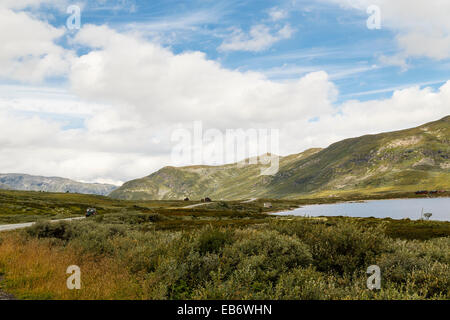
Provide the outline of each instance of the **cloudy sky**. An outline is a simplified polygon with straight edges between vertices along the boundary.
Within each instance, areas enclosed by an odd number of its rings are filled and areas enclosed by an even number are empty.
[[[280,130],[279,152],[283,155],[300,152],[311,147],[324,147],[344,138],[412,127],[450,115],[450,0],[292,0],[288,1],[204,0],[103,0],[91,1],[41,0],[0,0],[0,173],[16,172],[52,176],[61,176],[88,182],[121,182],[148,175],[163,166],[173,164],[171,153],[175,145],[171,138],[175,129],[192,127],[194,121],[201,121],[205,129],[213,128],[222,132],[228,129],[268,128]],[[381,24],[379,29],[367,28],[369,6],[379,7]],[[76,4],[81,10],[80,29],[67,28],[75,23],[67,9]]]

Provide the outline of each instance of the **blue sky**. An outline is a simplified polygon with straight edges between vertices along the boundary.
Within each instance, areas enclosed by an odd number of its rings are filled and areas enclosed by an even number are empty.
[[[4,0],[0,5],[0,130],[0,172],[21,172],[44,175],[58,175],[80,180],[118,183],[148,174],[171,162],[172,134],[178,128],[191,128],[194,122],[201,121],[204,127],[224,132],[229,129],[280,129],[280,155],[300,152],[311,147],[323,147],[345,138],[407,128],[435,120],[450,113],[450,2],[431,3],[421,0],[321,0],[259,1],[209,0],[178,1],[102,0]],[[67,10],[71,4],[81,8],[81,24],[79,29],[69,30],[66,23],[70,15]],[[367,22],[374,13],[366,11],[373,5],[379,9],[380,29],[368,29]]]
[[[175,53],[190,51],[200,51],[206,53],[207,58],[220,62],[224,67],[246,71],[250,70],[264,72],[269,78],[280,81],[296,78],[312,71],[323,70],[329,73],[340,92],[338,103],[353,98],[363,100],[389,97],[395,89],[416,85],[424,85],[436,88],[446,82],[450,69],[450,64],[427,58],[407,58],[408,68],[381,64],[379,56],[393,56],[400,51],[395,40],[396,32],[386,27],[369,31],[366,25],[369,14],[355,10],[349,10],[336,4],[309,0],[293,1],[210,1],[206,0],[182,1],[143,1],[131,0],[113,1],[90,1],[82,5],[82,24],[107,25],[117,30],[140,30],[150,39],[156,38]],[[233,29],[240,29],[246,34],[255,25],[265,25],[273,32],[288,24],[294,31],[288,39],[283,39],[266,48],[256,51],[222,51],[218,49],[225,38],[231,34]],[[47,7],[44,13],[53,15],[48,21],[56,27],[64,25],[68,15],[55,8]],[[270,16],[271,9],[284,12],[285,16],[275,21]]]

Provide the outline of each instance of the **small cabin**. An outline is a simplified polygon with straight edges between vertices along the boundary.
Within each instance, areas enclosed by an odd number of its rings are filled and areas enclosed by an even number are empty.
[[[272,204],[270,202],[266,202],[265,204],[264,202],[264,208],[272,208]]]

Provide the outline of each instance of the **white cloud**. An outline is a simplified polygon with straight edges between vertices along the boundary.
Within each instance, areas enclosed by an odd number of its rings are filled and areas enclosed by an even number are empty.
[[[337,108],[335,113],[324,114],[315,122],[309,122],[304,118],[285,123],[281,137],[284,144],[282,150],[287,153],[292,153],[312,147],[325,147],[330,144],[347,138],[370,134],[400,130],[418,126],[428,122],[437,120],[449,114],[450,94],[450,80],[437,90],[429,88],[412,87],[395,91],[391,98],[386,99],[363,101],[354,100],[345,102]],[[301,137],[301,139],[293,139],[293,137]]]
[[[125,28],[131,30],[137,30],[141,32],[162,32],[169,31],[192,30],[198,29],[198,27],[202,25],[216,22],[220,17],[220,13],[216,12],[216,9],[211,11],[197,11],[189,13],[185,13],[171,16],[167,16],[163,18],[155,19],[149,21],[136,23],[131,23],[126,25]]]
[[[390,99],[373,100],[364,102],[354,101],[349,101],[343,104],[340,108],[343,114],[342,118],[350,120],[349,124],[353,127],[355,131],[361,131],[365,127],[364,131],[373,133],[381,131],[392,130],[421,125],[426,122],[436,120],[449,114],[450,92],[450,80],[435,91],[428,86],[422,89],[417,86],[395,91]]]
[[[282,40],[289,39],[295,31],[287,24],[283,27],[275,31],[265,25],[260,24],[253,26],[250,30],[248,35],[240,29],[235,29],[229,38],[222,43],[218,49],[221,51],[244,51],[257,52],[265,50],[269,48],[274,44]]]
[[[401,71],[406,71],[409,67],[408,63],[407,63],[405,55],[401,54],[396,54],[398,55],[389,56],[381,55],[379,58],[380,63],[384,65],[391,66],[395,66],[399,67],[403,70]]]
[[[65,34],[64,28],[56,28],[45,22],[33,18],[29,13],[23,12],[17,12],[0,5],[0,43],[2,43],[0,51],[0,78],[11,80],[16,80],[26,82],[38,82],[48,77],[65,75],[69,69],[72,53],[58,45],[54,43]],[[18,7],[27,3],[26,0],[15,5]]]
[[[438,33],[429,33],[417,31],[403,35],[399,35],[397,38],[399,44],[405,51],[409,55],[415,57],[421,57],[423,56],[432,58],[438,60],[442,60],[450,58],[450,31],[448,34]]]
[[[309,73],[316,72],[322,70],[327,70],[328,75],[330,80],[333,80],[345,78],[377,69],[378,67],[375,65],[331,65],[317,65],[301,66],[293,64],[286,64],[281,67],[277,67],[262,71],[265,75],[271,78],[278,78],[287,79],[300,76]]]
[[[316,112],[331,110],[331,103],[336,93],[334,85],[328,81],[328,75],[323,72],[312,73],[289,83],[279,83],[266,79],[263,74],[254,72],[244,73],[225,69],[216,62],[207,59],[202,52],[189,52],[176,55],[167,49],[136,37],[118,33],[106,27],[85,26],[77,35],[76,41],[83,45],[94,46],[98,49],[78,58],[73,65],[70,78],[74,92],[83,98],[127,107],[124,112],[143,116],[148,123],[169,120],[173,122],[197,119],[207,119],[209,123],[222,128],[237,125],[243,122],[256,122],[286,119],[298,115],[314,116]],[[315,105],[314,109],[310,108],[311,104]]]
[[[50,176],[61,176],[86,181],[122,181],[137,177],[144,173],[159,169],[160,165],[170,162],[170,129],[162,125],[142,126],[130,116],[123,120],[117,110],[108,106],[74,100],[69,96],[56,98],[51,94],[34,99],[12,97],[0,100],[0,173],[18,172]],[[67,130],[63,128],[73,115],[84,119],[84,127]],[[160,136],[169,138],[157,144],[151,142],[151,138]]]
[[[2,125],[0,131],[0,148],[2,152],[0,167],[3,172],[22,172],[47,175],[60,175],[87,181],[99,181],[103,179],[126,180],[148,174],[161,166],[170,164],[171,132],[177,125],[188,126],[193,120],[204,120],[205,127],[214,127],[219,129],[278,126],[280,122],[294,118],[312,117],[332,111],[332,101],[338,93],[324,72],[312,73],[289,83],[279,83],[268,80],[263,74],[252,72],[245,73],[225,69],[215,62],[206,59],[204,54],[196,51],[175,55],[169,50],[138,37],[119,33],[106,27],[85,26],[75,38],[76,43],[92,48],[89,53],[74,59],[69,77],[73,91],[78,98],[64,95],[57,91],[36,96],[36,92],[46,92],[42,88],[23,90],[27,95],[20,93],[7,95],[0,102]],[[59,116],[78,116],[84,118],[84,127],[64,131],[66,119]],[[7,92],[11,87],[0,91]]]
[[[62,5],[66,5],[68,1],[64,0],[2,0],[1,7],[13,9],[18,10],[16,9],[33,8],[37,8],[42,5],[45,4],[58,5],[58,4]]]
[[[284,40],[291,38],[295,30],[288,24],[281,26],[274,23],[280,20],[286,19],[288,17],[288,13],[286,10],[274,7],[269,9],[267,13],[270,19],[264,24],[262,23],[254,25],[249,30],[248,34],[239,28],[233,28],[231,33],[222,43],[218,48],[219,51],[239,51],[258,52],[266,50],[278,42]]]
[[[381,11],[382,28],[386,27],[397,32],[397,41],[404,57],[426,57],[438,60],[441,60],[450,58],[450,21],[449,17],[450,9],[450,1],[444,0],[425,1],[420,0],[323,0],[321,1],[336,3],[346,8],[356,9],[365,12],[370,5],[378,5]]]
[[[274,7],[270,9],[268,13],[269,13],[270,18],[274,21],[282,20],[283,19],[287,18],[288,14],[289,13],[285,10],[277,7]]]

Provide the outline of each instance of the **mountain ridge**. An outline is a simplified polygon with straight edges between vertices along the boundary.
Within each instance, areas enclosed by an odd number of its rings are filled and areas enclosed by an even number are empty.
[[[259,171],[263,166],[259,164],[240,167],[235,164],[227,164],[220,166],[210,166],[198,165],[182,167],[165,167],[143,178],[132,180],[112,192],[110,196],[117,199],[140,200],[182,199],[188,197],[194,200],[206,197],[225,200],[237,200],[249,198],[295,198],[313,195],[331,196],[337,194],[349,192],[380,192],[411,191],[423,188],[450,189],[450,116],[412,128],[345,139],[332,144],[326,148],[315,148],[296,154],[280,157],[280,169],[274,176],[260,176]]]
[[[17,173],[0,174],[0,189],[4,189],[28,191],[63,192],[78,193],[85,194],[106,195],[110,194],[117,186],[109,184],[93,183],[85,183],[61,177],[49,177]]]

